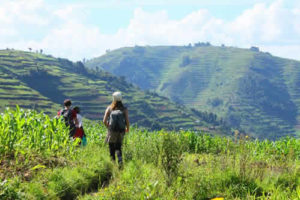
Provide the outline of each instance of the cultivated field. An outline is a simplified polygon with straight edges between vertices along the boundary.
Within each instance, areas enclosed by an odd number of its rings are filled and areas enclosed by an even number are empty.
[[[86,121],[85,125],[88,141],[88,145],[84,147],[79,146],[77,141],[70,140],[64,124],[60,120],[51,118],[45,114],[32,111],[25,111],[18,108],[14,110],[6,110],[0,117],[0,166],[0,199],[142,199],[211,199],[219,197],[219,199],[300,199],[300,140],[295,138],[283,138],[277,141],[262,140],[264,141],[252,140],[247,136],[237,133],[231,138],[217,136],[213,137],[205,134],[186,131],[178,132],[168,132],[163,130],[155,132],[150,132],[137,128],[132,128],[125,138],[123,147],[124,163],[123,169],[119,169],[117,165],[110,160],[107,146],[104,142],[106,131],[100,123]]]

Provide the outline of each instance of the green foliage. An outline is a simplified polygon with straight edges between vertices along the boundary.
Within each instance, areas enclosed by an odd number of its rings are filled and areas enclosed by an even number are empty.
[[[47,170],[43,172],[40,176],[36,176],[30,183],[25,183],[21,186],[26,192],[25,199],[73,199],[79,195],[83,193],[90,192],[100,187],[103,183],[108,181],[112,175],[114,168],[111,163],[107,154],[102,149],[97,146],[92,145],[84,149],[81,149],[76,156],[72,166],[61,168],[56,168],[53,170]]]
[[[1,178],[0,180],[0,199],[11,200],[21,200],[23,198],[23,194],[19,191],[17,190],[19,186],[19,182],[17,180],[13,181],[9,181],[7,180],[1,181]]]
[[[215,98],[213,99],[208,101],[208,104],[210,104],[214,107],[215,107],[219,106],[223,104],[223,100],[219,98]]]
[[[237,197],[242,199],[247,198],[247,195],[260,197],[261,195],[262,197],[262,188],[257,185],[254,180],[249,180],[242,178],[238,176],[230,176],[225,180],[224,180],[222,184],[226,187],[228,187],[228,193],[234,198],[236,198]]]
[[[182,159],[183,149],[181,145],[180,138],[173,134],[172,134],[167,133],[162,135],[162,143],[160,155],[161,163],[163,170],[164,168],[165,173],[167,176],[167,184],[170,185],[172,184],[174,178],[177,177],[179,165]]]
[[[107,72],[99,70],[88,69],[80,62],[74,63],[66,59],[56,58],[49,56],[22,51],[4,50],[0,50],[0,94],[0,109],[3,110],[7,107],[14,107],[19,104],[21,108],[29,108],[47,113],[54,116],[61,107],[64,99],[70,98],[74,106],[80,106],[84,117],[93,120],[98,120],[103,116],[107,106],[111,103],[111,96],[114,91],[122,91],[124,102],[129,110],[131,123],[154,130],[158,130],[162,128],[171,130],[188,129],[197,129],[209,126],[208,122],[201,121],[197,115],[188,109],[173,103],[167,98],[161,96],[153,92],[143,92],[137,87],[125,81],[125,77],[117,77]],[[121,64],[127,65],[131,65],[135,63],[129,59],[124,59]],[[136,47],[134,51],[139,54],[143,54],[143,48]],[[137,77],[145,79],[142,75]],[[220,130],[215,132],[221,132]]]
[[[2,155],[6,156],[1,161],[1,166],[5,164],[5,171],[0,169],[0,176],[5,178],[0,181],[0,199],[204,199],[210,199],[216,197],[223,197],[227,199],[295,199],[299,198],[300,186],[299,177],[300,139],[288,137],[276,141],[264,140],[253,140],[235,131],[235,139],[217,136],[212,136],[191,131],[170,132],[163,130],[155,132],[151,132],[133,127],[130,133],[126,133],[123,146],[124,170],[118,170],[116,165],[110,161],[108,148],[105,142],[106,129],[100,123],[84,122],[89,144],[85,147],[78,146],[76,141],[68,141],[59,154],[55,148],[50,150],[38,145],[29,148],[25,145],[13,145],[13,149],[6,148],[2,149]],[[24,127],[15,125],[19,115],[26,121],[30,118],[32,123],[31,129],[37,130],[42,125],[46,133],[52,130],[61,130],[67,135],[65,128],[60,129],[64,123],[58,120],[51,126],[46,126],[52,119],[48,119],[46,115],[22,110],[17,108],[16,111],[8,111],[1,116],[6,116],[6,126],[10,125],[14,131],[28,131]],[[65,157],[65,165],[53,165],[33,164],[26,173],[32,172],[31,177],[19,175],[17,171],[25,167],[26,163],[19,163],[20,168],[14,168],[14,162],[18,157],[6,157],[16,150],[26,152],[25,156],[31,153],[37,156],[31,158],[40,161],[36,153],[43,154],[47,160]],[[18,176],[11,179],[5,177],[8,171]],[[36,138],[36,132],[27,132],[29,138]],[[55,136],[53,143],[59,143],[60,139]],[[38,144],[44,144],[47,139],[46,135],[42,141]]]
[[[230,126],[245,130],[248,134],[261,139],[265,138],[274,139],[287,135],[294,135],[298,128],[300,102],[299,78],[300,73],[299,62],[291,60],[274,57],[267,53],[260,52],[258,48],[244,49],[229,47],[218,47],[212,46],[208,43],[199,42],[193,46],[158,46],[152,47],[148,46],[143,48],[143,54],[138,53],[132,48],[123,48],[112,51],[103,56],[91,60],[85,64],[91,68],[97,66],[116,75],[123,75],[127,80],[145,90],[151,90],[167,97],[176,102],[195,109],[217,114],[221,118]]]
[[[180,66],[183,67],[184,67],[190,64],[191,62],[191,60],[189,56],[185,56],[182,58],[182,62]]]
[[[151,133],[138,130],[134,130],[126,136],[124,146],[125,168],[117,178],[112,182],[108,188],[101,189],[95,198],[88,195],[81,199],[112,198],[110,199],[154,199],[158,198],[167,199],[206,199],[221,196],[231,199],[245,199],[249,198],[258,199],[264,199],[264,195],[268,195],[270,199],[296,197],[299,190],[299,166],[295,163],[299,163],[300,144],[299,139],[291,138],[284,138],[275,142],[267,140],[262,141],[254,140],[249,140],[248,136],[237,135],[235,140],[219,137],[212,137],[208,135],[199,134],[192,132],[184,132],[170,133],[163,131]],[[284,193],[287,189],[291,193]],[[169,163],[173,166],[169,168]]]
[[[73,152],[74,148],[74,143],[71,142],[68,135],[68,131],[64,124],[60,119],[53,118],[52,120],[48,115],[30,110],[25,110],[21,109],[17,106],[16,110],[6,109],[0,116],[0,128],[1,132],[0,143],[0,156],[5,158],[7,156],[12,156],[17,159],[19,154],[29,157],[32,153],[43,154],[58,155],[62,155]]]

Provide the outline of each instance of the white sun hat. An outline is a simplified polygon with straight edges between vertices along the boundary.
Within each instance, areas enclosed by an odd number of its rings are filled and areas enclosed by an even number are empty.
[[[113,96],[113,101],[122,101],[122,96],[121,92],[114,92],[112,96]]]

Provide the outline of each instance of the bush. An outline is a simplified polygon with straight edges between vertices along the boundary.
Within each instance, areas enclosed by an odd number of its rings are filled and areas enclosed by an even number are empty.
[[[182,158],[183,150],[178,136],[174,134],[168,133],[162,135],[162,140],[160,156],[161,162],[162,167],[167,177],[167,185],[171,185],[173,179],[177,176],[178,172],[179,165],[182,160]]]
[[[184,67],[190,64],[191,62],[191,60],[189,56],[184,56],[182,59],[182,61],[180,65],[180,67]]]
[[[7,200],[19,200],[23,199],[23,196],[21,192],[19,191],[18,190],[19,186],[19,182],[17,180],[13,181],[9,181],[7,180],[1,181],[0,179],[0,199]]]

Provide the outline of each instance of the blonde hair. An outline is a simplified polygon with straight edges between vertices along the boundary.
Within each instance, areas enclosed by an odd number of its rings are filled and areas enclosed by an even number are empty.
[[[112,110],[118,109],[122,109],[120,110],[124,109],[124,106],[122,102],[120,101],[113,101],[110,106]]]

